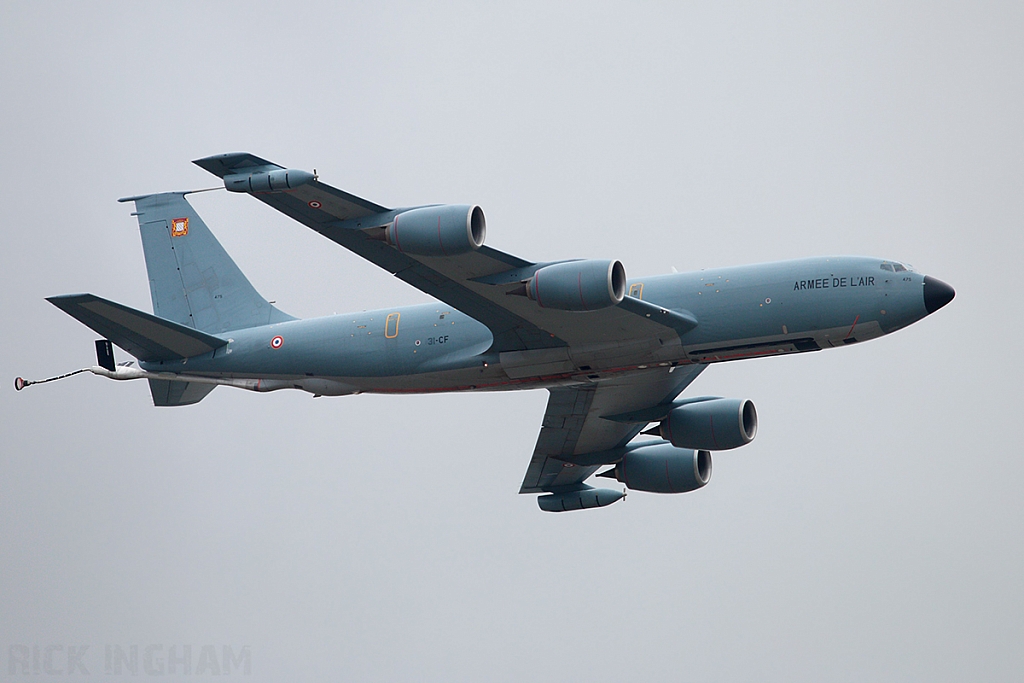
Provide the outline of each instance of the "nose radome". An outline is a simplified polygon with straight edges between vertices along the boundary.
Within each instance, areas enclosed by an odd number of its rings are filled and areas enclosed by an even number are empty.
[[[924,302],[926,310],[930,314],[948,304],[955,297],[955,291],[951,286],[940,280],[925,275],[924,282]]]

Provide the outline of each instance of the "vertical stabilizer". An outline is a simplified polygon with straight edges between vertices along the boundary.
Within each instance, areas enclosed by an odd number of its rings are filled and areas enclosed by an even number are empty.
[[[295,319],[276,308],[260,296],[185,198],[185,192],[173,192],[125,198],[119,201],[134,201],[141,234],[155,315],[206,332],[217,333]]]

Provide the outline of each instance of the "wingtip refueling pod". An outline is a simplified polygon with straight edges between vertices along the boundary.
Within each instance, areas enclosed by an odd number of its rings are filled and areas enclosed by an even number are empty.
[[[224,177],[224,186],[229,191],[243,193],[257,193],[278,192],[295,189],[316,179],[315,175],[307,171],[295,169],[279,169],[259,172],[228,175]]]
[[[541,510],[552,512],[560,512],[587,509],[606,506],[625,498],[627,492],[608,489],[588,487],[582,489],[564,493],[555,493],[541,496],[536,499]]]

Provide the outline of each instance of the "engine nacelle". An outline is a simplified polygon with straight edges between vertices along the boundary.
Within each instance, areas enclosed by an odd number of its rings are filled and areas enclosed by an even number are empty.
[[[630,489],[658,493],[679,493],[693,491],[706,485],[710,480],[712,472],[712,455],[706,450],[694,450],[677,448],[669,444],[662,443],[644,446],[628,451],[614,468],[597,476],[613,478],[623,483]]]
[[[225,189],[234,192],[259,193],[272,192],[278,192],[297,188],[314,180],[315,176],[310,172],[294,169],[279,169],[274,171],[224,176]]]
[[[757,417],[754,405],[750,400],[721,398],[683,405],[672,409],[667,418],[660,423],[660,435],[677,447],[710,450],[729,450],[745,445],[754,439],[757,429]]]
[[[623,492],[609,489],[588,488],[582,490],[565,493],[544,495],[537,498],[540,509],[544,511],[557,512],[587,509],[606,506],[618,501],[626,496]]]
[[[544,308],[574,311],[585,311],[606,308],[616,305],[624,299],[626,279],[624,268],[619,260],[581,260],[555,264],[541,268],[525,283],[526,295]]]
[[[484,214],[480,206],[456,205],[444,205],[413,209],[399,214],[387,228],[385,234],[386,242],[404,253],[427,256],[448,256],[467,253],[481,247],[485,241],[486,227]]]

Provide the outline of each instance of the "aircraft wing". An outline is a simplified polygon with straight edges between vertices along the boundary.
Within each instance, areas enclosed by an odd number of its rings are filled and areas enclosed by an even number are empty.
[[[599,456],[602,452],[625,445],[643,429],[644,425],[610,420],[603,417],[641,410],[672,402],[704,369],[704,365],[678,366],[671,372],[666,368],[652,369],[606,381],[573,387],[549,388],[550,395],[537,444],[519,493],[532,493],[572,490],[611,460]]]
[[[505,352],[555,348],[578,344],[668,343],[697,325],[694,319],[628,296],[619,306],[581,313],[547,309],[524,297],[505,295],[545,264],[537,264],[486,246],[465,254],[438,257],[411,255],[370,237],[363,230],[387,224],[397,212],[319,182],[316,178],[285,191],[250,192],[259,200],[379,266],[431,296],[445,302],[486,325],[494,336],[493,352]],[[194,163],[220,177],[243,177],[246,173],[285,171],[284,167],[246,153],[233,153],[198,159]]]

